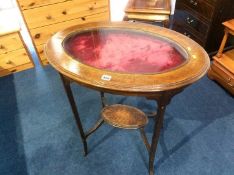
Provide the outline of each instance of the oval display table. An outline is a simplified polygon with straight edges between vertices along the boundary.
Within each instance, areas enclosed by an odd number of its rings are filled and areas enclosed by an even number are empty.
[[[60,74],[63,83],[77,123],[83,143],[85,154],[87,154],[87,144],[86,139],[91,134],[104,122],[101,118],[86,134],[82,126],[70,86],[71,81],[81,85],[100,91],[103,100],[104,99],[104,92],[130,96],[142,96],[157,101],[157,113],[155,117],[155,121],[152,140],[149,150],[149,171],[150,175],[154,175],[154,163],[155,155],[161,128],[163,124],[164,112],[172,97],[180,92],[187,86],[200,79],[207,71],[210,64],[209,57],[202,47],[192,40],[178,33],[171,30],[146,24],[138,23],[119,22],[115,23],[91,23],[83,25],[73,26],[57,33],[48,41],[45,47],[45,53],[50,63]]]

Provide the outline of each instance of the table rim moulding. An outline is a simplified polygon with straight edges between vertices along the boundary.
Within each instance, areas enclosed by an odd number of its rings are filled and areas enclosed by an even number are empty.
[[[91,23],[73,26],[59,32],[54,35],[46,44],[44,49],[46,57],[52,66],[61,73],[72,80],[91,88],[103,91],[119,94],[127,93],[131,94],[148,94],[156,92],[172,90],[186,86],[198,80],[205,75],[210,65],[209,56],[199,44],[187,37],[177,32],[164,28],[147,24],[126,22],[101,22],[96,23]],[[166,72],[153,74],[137,74],[113,72],[99,69],[83,64],[79,62],[66,53],[62,44],[67,35],[74,32],[77,32],[87,30],[96,29],[99,28],[125,28],[131,30],[136,30],[148,32],[156,36],[165,37],[181,47],[186,51],[188,60],[184,65]],[[108,75],[112,80],[107,81],[100,78],[104,75]]]

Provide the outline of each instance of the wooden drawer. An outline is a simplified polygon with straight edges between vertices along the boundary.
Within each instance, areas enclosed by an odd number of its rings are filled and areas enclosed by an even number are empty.
[[[205,2],[203,1],[205,0],[181,0],[177,2],[178,7],[179,9],[179,6],[183,5],[183,4],[187,6],[205,18],[210,21],[212,18],[214,11],[214,6]]]
[[[228,71],[221,65],[218,62],[214,61],[213,60],[213,64],[212,64],[210,69],[208,73],[209,78],[216,80],[218,82],[234,95],[234,75],[232,74]]]
[[[82,18],[79,18],[77,19],[51,25],[38,28],[36,28],[31,30],[31,35],[34,40],[34,42],[36,45],[40,45],[46,43],[46,42],[52,35],[61,30],[70,26],[75,25],[81,24],[89,22],[106,21],[110,18],[106,15],[105,14],[107,13],[101,13],[99,14],[93,15]]]
[[[186,27],[183,27],[185,26],[179,24],[175,22],[173,25],[173,30],[174,30],[185,35],[186,36],[192,39],[202,46],[206,45],[205,44],[203,40],[201,40],[203,39],[197,36],[197,35],[186,29]]]
[[[15,67],[29,63],[33,66],[31,62],[25,49],[23,48],[24,49],[19,49],[14,51],[3,54],[0,55],[0,71],[4,70],[5,69],[11,69]]]
[[[56,3],[70,1],[68,0],[18,0],[19,5],[22,10],[34,8],[38,7],[52,4]]]
[[[215,5],[218,0],[205,0],[206,2],[214,6],[215,6]]]
[[[201,37],[206,37],[206,36],[208,32],[209,26],[204,23],[200,20],[195,17],[186,11],[182,10],[176,10],[176,12],[174,16],[174,21],[175,21],[182,26],[187,26],[189,30],[191,30],[193,33],[197,33]]]
[[[91,0],[71,0],[61,3],[59,3],[32,9],[24,10],[23,13],[28,25],[29,29],[31,29],[44,26],[61,22],[78,18],[82,18],[88,16],[104,12],[107,13],[108,11],[108,1],[106,0],[95,0],[97,1]],[[32,17],[37,16],[34,18]]]
[[[17,33],[13,33],[5,35],[0,37],[0,54],[2,54],[10,51],[19,49],[24,47],[20,37],[18,33],[16,32]]]
[[[15,67],[7,69],[0,69],[0,77],[2,77],[13,73],[29,69],[34,67],[32,63],[31,62],[26,64],[25,64]]]
[[[232,87],[234,88],[234,75],[230,73],[227,69],[218,63],[219,62],[214,61],[213,64],[212,68],[214,72],[215,72],[221,76],[224,81]]]

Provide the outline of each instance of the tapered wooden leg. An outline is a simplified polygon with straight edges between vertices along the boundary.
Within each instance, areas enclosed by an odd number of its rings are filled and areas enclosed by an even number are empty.
[[[104,92],[100,92],[101,100],[102,106],[103,108],[107,106],[107,104],[108,106],[107,101],[105,97]]]
[[[77,124],[80,134],[83,144],[84,150],[84,155],[86,156],[88,152],[86,137],[83,129],[81,121],[79,115],[76,105],[73,95],[70,85],[70,81],[64,77],[61,73],[60,75],[61,79],[63,83],[64,88],[70,104],[72,109],[73,114]]]
[[[222,55],[222,53],[224,49],[226,42],[228,38],[229,32],[228,34],[228,30],[224,30],[224,36],[219,49],[217,55],[217,56],[219,59]]]
[[[163,27],[167,28],[171,27],[170,26],[169,18],[168,20],[164,20],[163,23]]]
[[[150,175],[154,175],[154,165],[155,155],[157,147],[160,134],[160,131],[163,125],[164,115],[166,108],[166,104],[162,103],[159,100],[158,104],[156,120],[157,119],[155,122],[153,134],[152,141],[150,149],[149,162],[149,173]]]

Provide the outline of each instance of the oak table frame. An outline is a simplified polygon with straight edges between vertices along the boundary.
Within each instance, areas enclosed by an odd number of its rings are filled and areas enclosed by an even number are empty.
[[[109,22],[105,23],[89,23],[89,24],[73,26],[57,33],[48,41],[45,47],[45,53],[51,65],[59,72],[67,95],[75,118],[80,132],[84,148],[85,156],[88,152],[87,144],[86,140],[96,129],[100,127],[104,120],[99,119],[93,128],[91,128],[86,134],[84,131],[75,102],[70,85],[73,81],[83,86],[100,91],[101,94],[103,108],[106,105],[104,101],[104,93],[116,94],[130,96],[142,96],[157,102],[157,115],[154,117],[155,121],[151,145],[149,145],[149,174],[154,175],[154,163],[156,150],[161,130],[163,123],[164,115],[166,108],[173,96],[181,92],[184,88],[198,80],[205,75],[210,65],[209,57],[203,48],[195,42],[187,37],[174,31],[164,28],[142,23],[116,22],[114,23]],[[99,69],[83,64],[76,60],[66,53],[63,47],[63,41],[68,35],[75,32],[79,32],[87,30],[95,30],[100,28],[111,29],[126,29],[135,31],[146,32],[174,43],[186,54],[186,62],[182,65],[174,69],[159,73],[151,74],[141,74],[121,73]],[[112,76],[111,81],[106,81],[101,78],[104,75]]]

